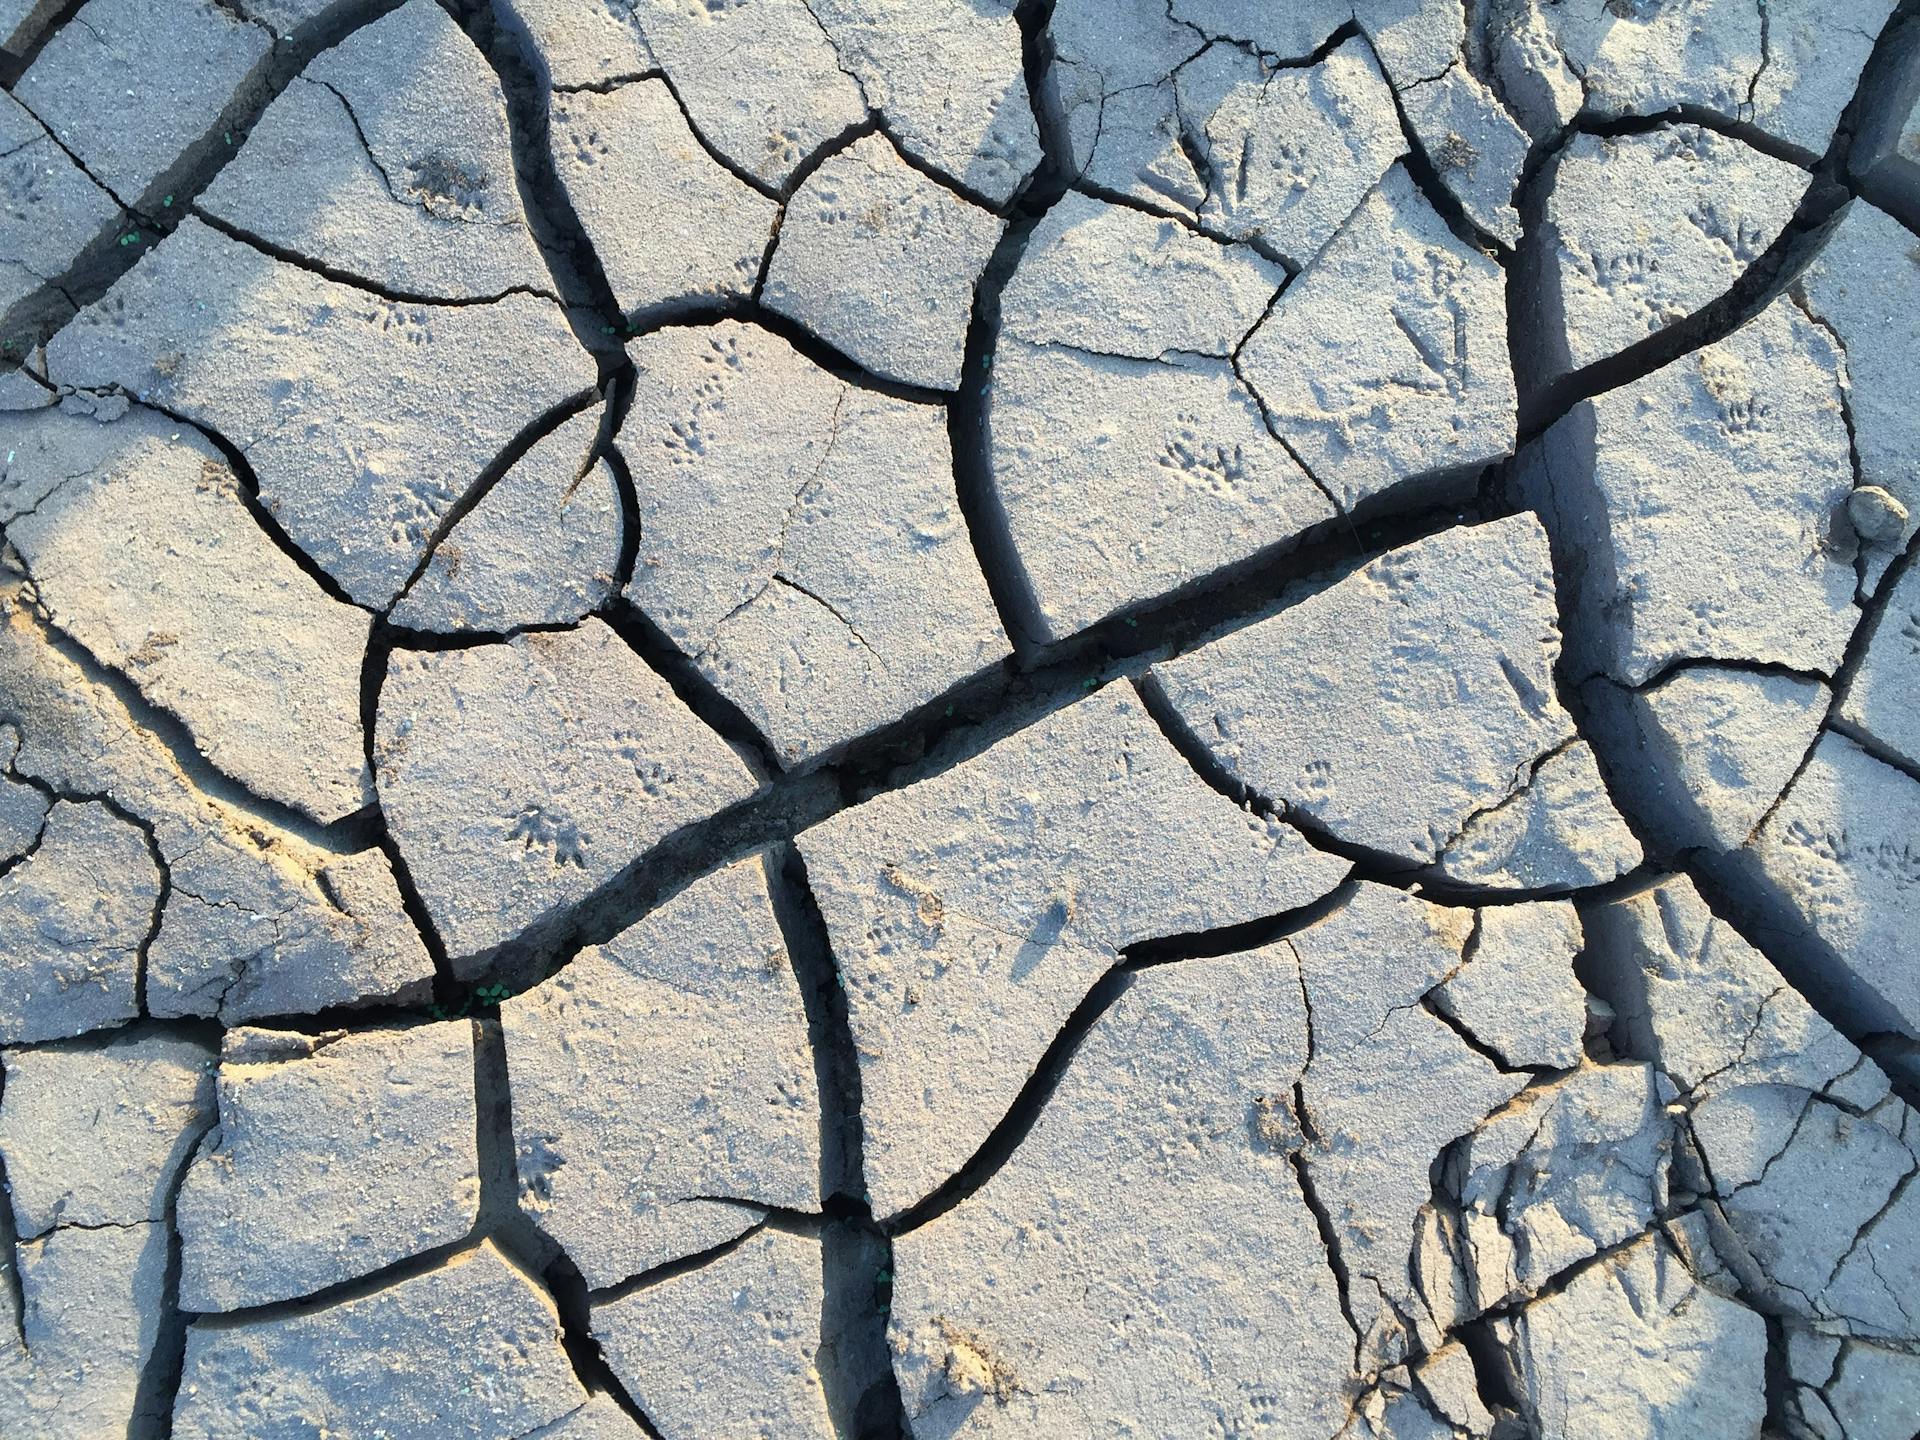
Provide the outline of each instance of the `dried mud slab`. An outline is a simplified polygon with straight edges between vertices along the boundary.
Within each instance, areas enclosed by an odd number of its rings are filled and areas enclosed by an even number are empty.
[[[174,1434],[216,1440],[300,1435],[319,1422],[347,1434],[428,1438],[450,1426],[475,1434],[524,1436],[577,1410],[588,1398],[562,1349],[560,1317],[542,1288],[487,1241],[432,1269],[369,1294],[239,1325],[199,1320],[190,1326]],[[472,1356],[474,1367],[447,1363],[455,1355]]]
[[[113,1036],[0,1051],[5,1100],[0,1100],[0,1158],[8,1177],[12,1215],[9,1283],[18,1302],[0,1317],[0,1410],[9,1433],[35,1440],[76,1435],[145,1434],[165,1430],[167,1407],[145,1378],[178,1338],[179,1322],[171,1307],[171,1225],[175,1180],[212,1117],[212,1051],[200,1040],[143,1025]]]
[[[629,10],[651,64],[665,73],[692,123],[731,167],[771,187],[785,189],[800,166],[826,144],[866,119],[866,102],[858,81],[844,68],[828,34],[805,0],[772,0],[752,5],[685,3],[679,0],[622,0],[618,8]]]
[[[471,1027],[460,1021],[404,1029],[311,1035],[240,1027],[225,1033],[216,1089],[218,1120],[187,1173],[177,1201],[181,1247],[180,1304],[191,1311],[222,1311],[286,1300],[359,1277],[463,1237],[476,1219],[479,1198]]]
[[[1001,333],[986,391],[990,475],[1041,639],[1058,640],[1100,620],[1287,545],[1333,514],[1332,505],[1284,446],[1267,431],[1258,402],[1238,377],[1231,360],[1287,280],[1285,269],[1243,245],[1225,245],[1130,209],[1070,194],[1040,219],[1000,297]]]
[[[223,112],[255,85],[274,38],[267,28],[249,19],[242,7],[201,0],[88,0],[51,37],[13,88],[15,98],[31,110],[71,157],[120,204],[158,210],[162,197],[154,191],[181,155],[216,130]]]
[[[792,319],[879,378],[948,392],[958,387],[976,285],[1000,237],[1002,225],[996,217],[908,166],[883,134],[860,138],[810,173],[787,204],[766,272],[762,299],[772,312]]]
[[[808,1238],[761,1228],[724,1254],[697,1269],[641,1286],[622,1296],[593,1304],[591,1326],[612,1370],[635,1401],[669,1433],[694,1435],[724,1433],[758,1437],[830,1437],[834,1435],[817,1367],[824,1299],[819,1246]]]
[[[1856,623],[1854,545],[1840,514],[1855,485],[1843,382],[1849,368],[1830,331],[1785,297],[1729,336],[1627,385],[1579,404],[1521,457],[1517,482],[1555,534],[1560,582],[1570,590],[1569,666],[1577,678],[1600,674],[1637,687],[1686,661],[1746,661],[1831,676]]]
[[[1109,687],[945,774],[867,802],[800,836],[799,844],[841,975],[861,1078],[867,1185],[877,1214],[900,1211],[934,1191],[987,1139],[1065,1021],[1128,944],[1279,914],[1319,899],[1346,877],[1347,863],[1313,851],[1289,828],[1248,814],[1203,784],[1154,726],[1130,687]]]
[[[744,714],[788,765],[812,759],[929,702],[1006,655],[1008,647],[966,532],[954,483],[945,411],[855,388],[824,371],[775,334],[735,322],[662,331],[631,346],[637,386],[618,446],[632,470],[641,532],[639,555],[625,593]]]
[[[8,427],[12,458],[0,490],[0,521],[47,618],[100,663],[126,676],[150,703],[181,718],[207,761],[262,796],[293,806],[322,823],[338,820],[372,801],[372,786],[357,715],[360,660],[372,626],[369,615],[323,591],[255,522],[239,481],[220,452],[196,433],[147,410],[134,410],[111,424],[63,410],[45,410]],[[284,761],[299,752],[306,763],[291,772]]]
[[[121,210],[112,197],[66,153],[38,119],[10,95],[0,93],[0,194],[5,201],[0,217],[0,316],[63,275],[83,250],[118,223]]]
[[[1166,968],[1141,976],[1090,1031],[1036,1125],[1005,1168],[954,1210],[896,1241],[891,1339],[912,1434],[1028,1435],[1087,1423],[1100,1432],[1131,1424],[1162,1434],[1258,1427],[1277,1435],[1332,1436],[1347,1410],[1340,1388],[1353,1361],[1354,1335],[1342,1313],[1341,1293],[1290,1155],[1301,1144],[1294,1091],[1309,1059],[1308,1015],[1296,964],[1286,946]],[[1004,1275],[979,1261],[1020,1236]]]
[[[1713,130],[1692,124],[1614,136],[1579,134],[1553,156],[1544,216],[1534,241],[1531,325],[1538,326],[1539,344],[1529,359],[1536,384],[1608,358],[1716,301],[1780,236],[1807,190],[1810,178],[1799,167],[1774,159]]]
[[[1345,513],[1377,506],[1388,494],[1404,503],[1410,490],[1442,495],[1470,488],[1478,469],[1510,453],[1516,430],[1515,390],[1506,341],[1506,303],[1502,272],[1490,257],[1458,240],[1417,190],[1405,167],[1395,166],[1376,185],[1305,272],[1281,296],[1245,343],[1238,365],[1274,430]]]
[[[733,1239],[762,1221],[770,1208],[813,1210],[821,1196],[820,1113],[803,1000],[769,894],[763,861],[755,858],[708,876],[605,945],[577,956],[562,972],[502,1006],[521,1208],[564,1250],[592,1288],[601,1289]]]
[[[1479,884],[1569,888],[1610,880],[1639,862],[1639,848],[1614,812],[1552,684],[1560,637],[1550,594],[1547,537],[1533,518],[1521,517],[1455,530],[1394,552],[1276,616],[1151,670],[1149,691],[1177,718],[1189,745],[1200,749],[1243,792],[1402,867],[1436,864],[1450,877]]]
[[[577,623],[601,606],[613,591],[625,530],[618,480],[606,459],[595,454],[602,418],[597,410],[587,410],[558,426],[519,458],[437,542],[426,565],[389,612],[393,624],[435,633],[504,633],[533,626]]]
[[[704,729],[663,680],[602,621],[590,619],[574,630],[529,633],[464,649],[394,653],[380,698],[372,749],[381,801],[424,902],[461,972],[475,974],[489,953],[604,885],[661,839],[753,793],[757,782],[721,738]]]
[[[332,275],[429,300],[472,300],[552,286],[517,194],[504,96],[489,65],[443,9],[427,0],[411,0],[316,58],[262,114],[242,148],[195,202],[201,213],[280,253],[288,253]]]
[[[949,178],[957,187],[998,206],[1011,198],[1043,160],[1039,134],[1023,72],[1023,41],[1011,0],[905,7],[884,0],[811,0],[809,7],[832,43],[839,65],[856,79],[866,104],[884,118],[902,150]]]
[[[24,597],[8,595],[0,637],[0,681],[19,735],[11,772],[49,795],[100,796],[81,816],[98,811],[144,835],[143,847],[165,871],[163,893],[142,905],[149,918],[120,943],[128,957],[107,967],[124,999],[99,1010],[98,990],[55,983],[50,999],[65,1034],[133,1017],[139,958],[144,960],[144,1006],[155,1017],[210,1016],[227,1023],[385,1001],[408,1003],[426,998],[433,964],[407,914],[386,854],[369,845],[343,845],[322,832],[290,827],[286,817],[262,814],[255,799],[156,734],[157,717],[55,642]],[[58,926],[37,931],[55,975],[85,976],[95,963],[90,939],[77,956],[63,946]],[[85,886],[89,917],[113,915],[97,902],[142,873],[130,846],[111,882]],[[25,883],[17,868],[0,880]]]
[[[631,325],[747,297],[755,289],[779,214],[778,204],[736,176],[706,152],[689,129],[673,93],[661,79],[624,83],[605,93],[590,89],[556,96],[549,122],[553,161],[568,198],[600,257],[615,295]],[[653,217],[646,225],[632,223],[639,213]]]
[[[524,426],[593,385],[596,372],[552,301],[520,293],[486,304],[445,305],[396,302],[287,264],[189,218],[50,344],[47,365],[54,381],[83,389],[118,390],[205,427],[248,456],[265,510],[350,599],[369,608],[385,607],[404,586],[448,511]]]

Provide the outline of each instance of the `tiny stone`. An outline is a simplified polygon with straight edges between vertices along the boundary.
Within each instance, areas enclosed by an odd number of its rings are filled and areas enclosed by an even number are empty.
[[[1890,545],[1898,541],[1905,530],[1909,517],[1908,508],[1889,491],[1879,486],[1865,485],[1854,490],[1846,502],[1847,514],[1861,540],[1877,545]]]

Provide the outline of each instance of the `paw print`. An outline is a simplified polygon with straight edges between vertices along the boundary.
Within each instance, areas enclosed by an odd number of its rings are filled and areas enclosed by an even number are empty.
[[[1319,802],[1332,795],[1334,787],[1334,768],[1331,762],[1323,759],[1307,762],[1301,773],[1300,792],[1303,802],[1310,804]]]
[[[525,852],[545,851],[556,868],[572,867],[584,870],[588,838],[571,822],[562,817],[548,814],[537,804],[525,808],[509,827],[506,836],[507,843],[520,842]]]
[[[1196,416],[1181,414],[1176,416],[1176,428],[1168,435],[1158,462],[1162,468],[1174,471],[1185,483],[1215,496],[1235,495],[1248,478],[1249,472],[1243,447],[1236,443],[1229,445],[1207,439],[1200,428],[1202,422]]]
[[[385,334],[391,334],[409,344],[418,347],[429,345],[433,339],[431,313],[423,307],[379,300],[360,316],[363,322]]]

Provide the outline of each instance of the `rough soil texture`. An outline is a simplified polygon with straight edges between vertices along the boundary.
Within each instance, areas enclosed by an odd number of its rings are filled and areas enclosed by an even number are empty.
[[[1920,0],[0,0],[0,1440],[1915,1440],[1920,1395]]]

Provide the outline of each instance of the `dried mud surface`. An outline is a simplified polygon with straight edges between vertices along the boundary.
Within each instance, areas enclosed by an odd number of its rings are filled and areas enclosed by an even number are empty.
[[[1289,1440],[1910,1440],[1920,1429],[1920,757],[1920,7],[1896,0],[0,0],[0,1436],[723,1440],[1096,1436]]]

